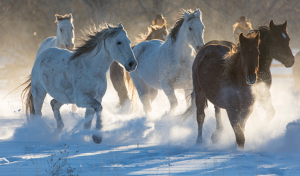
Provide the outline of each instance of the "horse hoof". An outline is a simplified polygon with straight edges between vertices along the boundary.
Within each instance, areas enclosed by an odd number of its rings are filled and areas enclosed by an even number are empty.
[[[197,138],[196,142],[197,144],[201,144],[203,141],[203,139],[201,138]]]
[[[218,129],[220,130],[217,130],[212,134],[211,139],[213,144],[215,144],[219,142],[221,134],[222,129]]]
[[[93,141],[98,144],[100,144],[102,141],[102,136],[100,135],[93,134],[92,137]]]

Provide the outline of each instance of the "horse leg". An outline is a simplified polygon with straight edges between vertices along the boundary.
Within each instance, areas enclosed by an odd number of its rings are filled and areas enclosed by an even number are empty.
[[[113,62],[110,68],[110,76],[112,84],[117,93],[119,97],[119,104],[122,108],[127,100],[129,99],[124,77],[125,77],[125,72],[124,68],[120,66],[117,62]]]
[[[195,100],[197,111],[197,118],[198,130],[198,134],[197,138],[196,143],[201,143],[203,142],[202,135],[202,130],[205,117],[205,113],[204,110],[207,105],[207,100],[203,92],[199,89],[195,90]]]
[[[152,111],[151,102],[151,92],[148,92],[154,89],[155,91],[155,89],[147,85],[142,79],[137,76],[135,72],[131,73],[130,74],[130,75],[134,83],[134,85],[136,88],[140,99],[143,105],[143,109],[144,109],[146,115],[147,115]]]
[[[236,141],[238,145],[240,148],[244,148],[245,140],[245,138],[244,133],[240,124],[239,118],[239,114],[242,112],[238,109],[240,108],[234,108],[234,106],[229,106],[233,108],[227,109],[226,108],[228,116],[232,127],[234,131],[236,137]]]
[[[42,112],[41,112],[43,104],[45,98],[47,93],[42,86],[38,83],[39,84],[34,84],[32,83],[31,91],[33,98],[34,114],[33,118],[40,117],[42,116]]]
[[[248,107],[250,108],[244,109],[242,110],[240,116],[240,120],[239,118],[240,122],[241,128],[244,133],[245,131],[245,126],[247,121],[249,117],[253,111],[253,106]]]
[[[272,103],[271,94],[269,89],[267,87],[266,90],[264,90],[263,96],[258,97],[258,101],[260,105],[261,105],[264,110],[266,110],[267,115],[266,120],[269,123],[271,121],[275,114],[275,110]]]
[[[79,101],[76,105],[79,107],[84,107],[88,109],[94,109],[95,113],[96,113],[96,129],[100,131],[101,131],[102,125],[101,115],[102,107],[101,103],[94,99],[89,97],[90,96],[86,96],[82,95],[84,96],[80,99],[83,101]],[[95,134],[94,133],[92,137],[94,142],[98,144],[101,143],[102,139],[102,135],[99,133]],[[90,122],[86,122],[85,125],[89,123]]]
[[[91,129],[91,126],[94,115],[96,113],[94,109],[90,108],[87,108],[85,113],[85,117],[86,121],[84,124],[84,129],[88,130]]]
[[[150,99],[151,103],[154,101],[157,96],[158,92],[158,90],[151,87],[150,86],[148,91],[150,95]]]
[[[221,109],[219,107],[215,106],[214,105],[215,110],[216,122],[216,129],[213,133],[211,137],[211,139],[214,144],[218,142],[220,138],[221,133],[223,130],[223,126],[221,116]]]
[[[61,105],[62,107],[63,103],[56,101],[58,100],[52,99],[50,103],[54,114],[55,120],[56,118],[57,125],[57,129],[60,131],[62,131],[63,127],[64,129],[64,124],[61,117],[60,111]]]
[[[175,97],[175,92],[174,88],[172,84],[169,80],[165,80],[163,81],[162,82],[162,88],[164,92],[167,96],[169,100],[170,106],[170,112],[168,113],[173,114],[174,114],[175,111],[177,106],[178,106],[178,102],[176,96]]]
[[[72,112],[74,112],[74,114],[77,110],[77,106],[74,104],[72,104]]]

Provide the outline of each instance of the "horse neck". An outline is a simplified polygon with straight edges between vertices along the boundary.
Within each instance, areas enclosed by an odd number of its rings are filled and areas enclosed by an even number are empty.
[[[144,41],[148,41],[154,39],[153,37],[153,33],[150,33],[144,40]]]
[[[236,73],[233,75],[237,75],[236,76],[238,83],[242,83],[242,84],[246,82],[246,76],[243,70],[242,59],[241,55],[239,52],[239,57],[237,65]]]
[[[113,61],[113,60],[110,55],[105,48],[105,47],[102,40],[102,46],[99,52],[97,52],[98,45],[91,53],[90,53],[82,58],[83,59],[80,59],[84,66],[85,64],[87,68],[88,69],[93,73],[97,75],[101,75],[101,74],[105,75]]]
[[[268,45],[267,40],[269,36],[267,34],[261,41],[260,45],[259,46],[260,53],[259,58],[259,68],[258,72],[265,72],[270,70],[271,64],[273,59],[270,54],[270,45]]]
[[[56,42],[55,41],[56,47],[60,48],[64,48],[65,50],[66,47],[64,43],[60,29],[59,25],[58,23],[57,29]]]
[[[182,26],[181,28],[178,32],[178,34],[175,42],[172,44],[174,48],[174,51],[169,51],[175,53],[179,60],[185,60],[190,57],[192,59],[194,59],[194,54],[193,52],[194,50],[190,44],[190,43],[183,31]],[[171,40],[170,43],[172,43]],[[170,40],[172,39],[167,39]]]

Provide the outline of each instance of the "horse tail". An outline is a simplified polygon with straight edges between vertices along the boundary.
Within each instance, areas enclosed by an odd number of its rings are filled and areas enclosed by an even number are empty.
[[[136,105],[137,99],[137,91],[134,85],[132,78],[130,76],[129,72],[125,72],[124,76],[124,80],[127,86],[127,90],[128,96],[131,101],[130,107],[130,111],[133,111]]]
[[[31,74],[26,81],[18,87],[20,87],[26,85],[25,89],[22,91],[21,95],[21,99],[23,103],[25,106],[25,110],[27,118],[28,123],[29,121],[29,116],[27,115],[34,114],[34,108],[33,97],[31,91]]]
[[[190,106],[186,108],[188,109],[181,115],[184,119],[185,120],[189,117],[193,115],[195,111],[196,107],[195,100],[195,92],[193,91],[190,95],[185,98],[190,98],[191,100]]]

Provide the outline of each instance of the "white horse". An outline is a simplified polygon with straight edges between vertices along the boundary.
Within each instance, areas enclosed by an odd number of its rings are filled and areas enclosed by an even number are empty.
[[[60,107],[64,104],[76,104],[78,107],[87,108],[85,116],[86,120],[83,128],[90,129],[93,117],[95,113],[97,117],[96,124],[96,129],[100,131],[102,127],[101,120],[101,115],[102,107],[101,102],[107,88],[106,73],[114,60],[118,62],[125,67],[126,71],[134,71],[138,64],[130,47],[130,41],[121,23],[115,28],[109,26],[100,31],[93,30],[85,32],[86,38],[85,43],[73,52],[64,49],[50,48],[39,54],[36,59],[31,74],[31,78],[25,82],[29,85],[23,90],[22,95],[27,95],[26,102],[26,113],[32,114],[34,118],[42,117],[42,106],[47,93],[54,98],[51,102],[52,109],[57,123],[57,128],[60,132],[64,126],[60,113]],[[99,133],[93,135],[93,140],[97,143],[102,142],[102,135]]]
[[[158,40],[154,40],[142,42],[134,47],[133,51],[139,63],[139,64],[135,72],[129,73],[137,90],[145,112],[148,114],[151,110],[151,103],[157,96],[158,89],[162,89],[168,98],[171,106],[170,113],[173,114],[178,104],[178,102],[174,92],[175,89],[184,89],[186,95],[189,95],[193,88],[192,85],[192,65],[195,58],[194,49],[204,46],[203,36],[204,26],[202,22],[201,13],[199,9],[194,12],[188,12],[184,11],[184,15],[178,19],[165,42]]]
[[[57,23],[57,35],[46,39],[42,42],[39,48],[36,56],[45,50],[49,48],[56,48],[69,49],[73,49],[74,47],[74,38],[75,38],[74,34],[74,30],[72,14],[71,13],[63,16],[61,15],[55,15],[56,19],[55,23]]]

